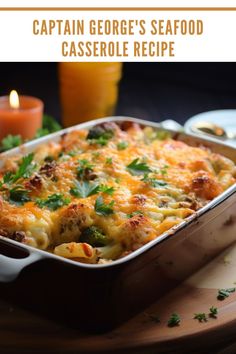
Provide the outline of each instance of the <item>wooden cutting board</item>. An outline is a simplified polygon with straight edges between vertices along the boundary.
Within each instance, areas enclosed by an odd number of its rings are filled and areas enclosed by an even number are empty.
[[[236,352],[236,292],[222,302],[217,299],[218,288],[236,287],[236,246],[233,246],[174,290],[141,313],[115,330],[102,335],[87,335],[39,317],[33,314],[12,306],[6,302],[0,301],[0,352],[4,354],[13,353],[123,353],[182,353],[211,353],[228,354]],[[203,312],[208,313],[211,306],[217,307],[219,312],[217,319],[209,318],[207,322],[200,323],[193,318],[195,313]],[[176,311],[181,317],[180,325],[172,328],[167,326],[168,317]],[[160,322],[156,322],[156,315],[160,318]]]

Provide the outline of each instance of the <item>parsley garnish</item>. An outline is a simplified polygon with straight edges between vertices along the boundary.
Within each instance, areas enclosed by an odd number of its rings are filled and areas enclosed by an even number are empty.
[[[109,187],[105,185],[100,185],[99,187],[99,191],[109,195],[113,195],[113,194],[115,190],[115,188],[113,187]]]
[[[112,158],[110,157],[108,158],[106,158],[106,164],[112,164]]]
[[[83,160],[78,160],[78,161],[80,165],[80,166],[77,167],[77,177],[81,179],[82,179],[86,177],[86,173],[91,172],[93,169],[94,165],[93,165],[86,159],[81,159]]]
[[[149,184],[153,187],[155,188],[162,187],[166,186],[168,184],[165,181],[156,179],[157,178],[152,178],[148,176],[148,173],[145,173],[143,178],[140,180],[142,181]]]
[[[11,181],[14,174],[13,172],[9,171],[3,176],[3,179],[0,183],[0,188],[2,188],[3,184],[9,184]]]
[[[124,141],[120,142],[117,144],[117,149],[120,150],[125,150],[128,146],[128,142]]]
[[[167,173],[167,169],[170,167],[168,165],[164,165],[160,170],[160,172],[162,175],[166,175]]]
[[[95,206],[95,212],[99,215],[105,216],[110,215],[114,213],[113,209],[114,201],[112,201],[108,204],[105,204],[102,196],[100,196],[96,199]]]
[[[218,292],[218,297],[217,295],[218,300],[223,300],[230,296],[230,292],[231,293],[235,292],[236,288],[230,288],[226,289],[220,289]]]
[[[92,152],[93,160],[98,158],[100,156],[100,152],[95,151],[97,152]]]
[[[154,178],[151,178],[150,181],[149,181],[152,186],[156,188],[161,187],[167,186],[167,183],[166,182],[162,180],[158,180]]]
[[[22,144],[22,139],[20,135],[9,135],[2,139],[0,148],[0,152],[3,152],[18,146]]]
[[[23,189],[21,186],[15,186],[15,187],[9,190],[9,202],[13,204],[20,205],[22,205],[26,202],[30,201],[30,198],[28,194],[29,194],[28,190]]]
[[[138,175],[142,174],[146,172],[151,172],[151,170],[149,166],[144,162],[139,162],[139,158],[134,159],[128,166],[127,164],[127,170],[133,175]]]
[[[209,310],[210,311],[209,316],[210,317],[217,318],[218,310],[216,307],[212,306]]]
[[[11,181],[13,174],[13,172],[9,171],[7,172],[6,173],[3,177],[3,182],[5,183],[9,183]]]
[[[179,315],[177,313],[173,313],[170,317],[168,321],[168,325],[169,327],[173,327],[179,325],[180,321],[181,320]]]
[[[65,197],[61,194],[53,194],[48,197],[48,198],[43,200],[39,199],[36,200],[36,205],[40,207],[41,208],[47,207],[49,209],[54,211],[59,208],[70,203],[70,199]]]
[[[93,165],[86,159],[81,159],[83,160],[78,160],[79,163],[81,167],[85,168],[89,168],[92,169],[93,167]]]
[[[75,187],[71,188],[70,192],[73,196],[77,197],[84,198],[88,197],[97,193],[100,191],[100,186],[97,184],[86,181],[81,182],[75,181]]]
[[[9,184],[17,182],[20,178],[26,178],[30,177],[30,176],[35,169],[36,165],[37,164],[32,163],[34,155],[35,154],[31,153],[26,156],[23,157],[22,160],[21,164],[20,164],[18,169],[15,174],[12,172],[8,172],[3,176],[3,180],[0,183],[0,188],[2,187],[4,183]]]
[[[139,214],[143,215],[143,212],[141,211],[135,211],[129,214],[127,214],[127,218],[131,218],[136,215],[140,215]]]
[[[69,151],[67,154],[71,157],[75,157],[78,153],[79,152],[73,151]]]
[[[207,322],[207,315],[204,313],[198,313],[194,314],[194,319],[196,319],[200,322]]]
[[[31,153],[22,158],[22,161],[19,167],[19,168],[15,174],[15,175],[12,176],[12,182],[16,182],[18,179],[23,178],[29,178],[35,168],[35,164],[32,164],[33,159],[34,155],[35,154]]]

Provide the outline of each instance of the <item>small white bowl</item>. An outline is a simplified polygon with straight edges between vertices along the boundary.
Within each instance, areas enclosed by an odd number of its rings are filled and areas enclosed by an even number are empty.
[[[204,112],[196,115],[187,120],[187,121],[184,126],[185,132],[188,133],[196,135],[204,135],[206,134],[197,133],[192,130],[192,125],[193,127],[196,123],[203,122],[209,122],[214,123],[220,126],[225,130],[227,134],[232,134],[236,136],[236,110],[231,109],[227,109],[225,110],[219,110]],[[221,139],[215,138],[216,140],[220,140],[225,143],[232,146],[236,147],[236,139],[227,139],[223,140]]]

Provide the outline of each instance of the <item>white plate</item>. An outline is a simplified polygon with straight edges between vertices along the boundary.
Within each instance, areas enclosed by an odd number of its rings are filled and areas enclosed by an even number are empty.
[[[211,122],[223,127],[226,131],[228,133],[232,133],[236,135],[236,110],[226,109],[228,110],[220,110],[210,111],[198,114],[192,117],[185,123],[184,128],[187,133],[196,134],[192,131],[191,127],[198,122],[204,121],[209,122]],[[223,142],[235,147],[236,145],[236,139],[227,139],[223,141],[220,139]],[[201,135],[203,134],[198,134]]]

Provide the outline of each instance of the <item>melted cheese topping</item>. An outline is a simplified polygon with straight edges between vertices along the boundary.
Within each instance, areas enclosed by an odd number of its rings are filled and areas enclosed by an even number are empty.
[[[0,174],[2,180],[0,192],[0,234],[48,251],[83,262],[97,263],[123,256],[135,250],[180,223],[209,201],[216,197],[235,182],[235,164],[230,160],[203,147],[193,147],[164,135],[160,137],[160,133],[149,127],[142,129],[138,124],[130,123],[125,130],[113,123],[105,123],[101,127],[97,138],[96,126],[90,140],[87,130],[75,131],[62,136],[60,143],[50,143],[40,146],[34,153],[34,168],[29,176],[25,176],[14,182],[4,183],[3,176],[10,171],[15,174],[23,158],[19,156],[7,160]],[[89,239],[84,241],[84,230],[90,230],[95,226],[108,241],[103,245],[90,244]],[[17,185],[28,195],[28,200],[24,201],[11,199],[9,191]],[[89,196],[71,192],[78,184],[98,188]],[[55,194],[63,199],[62,205],[56,204],[55,208],[51,208],[49,204],[39,204]],[[105,212],[95,207],[99,200],[105,208]]]

